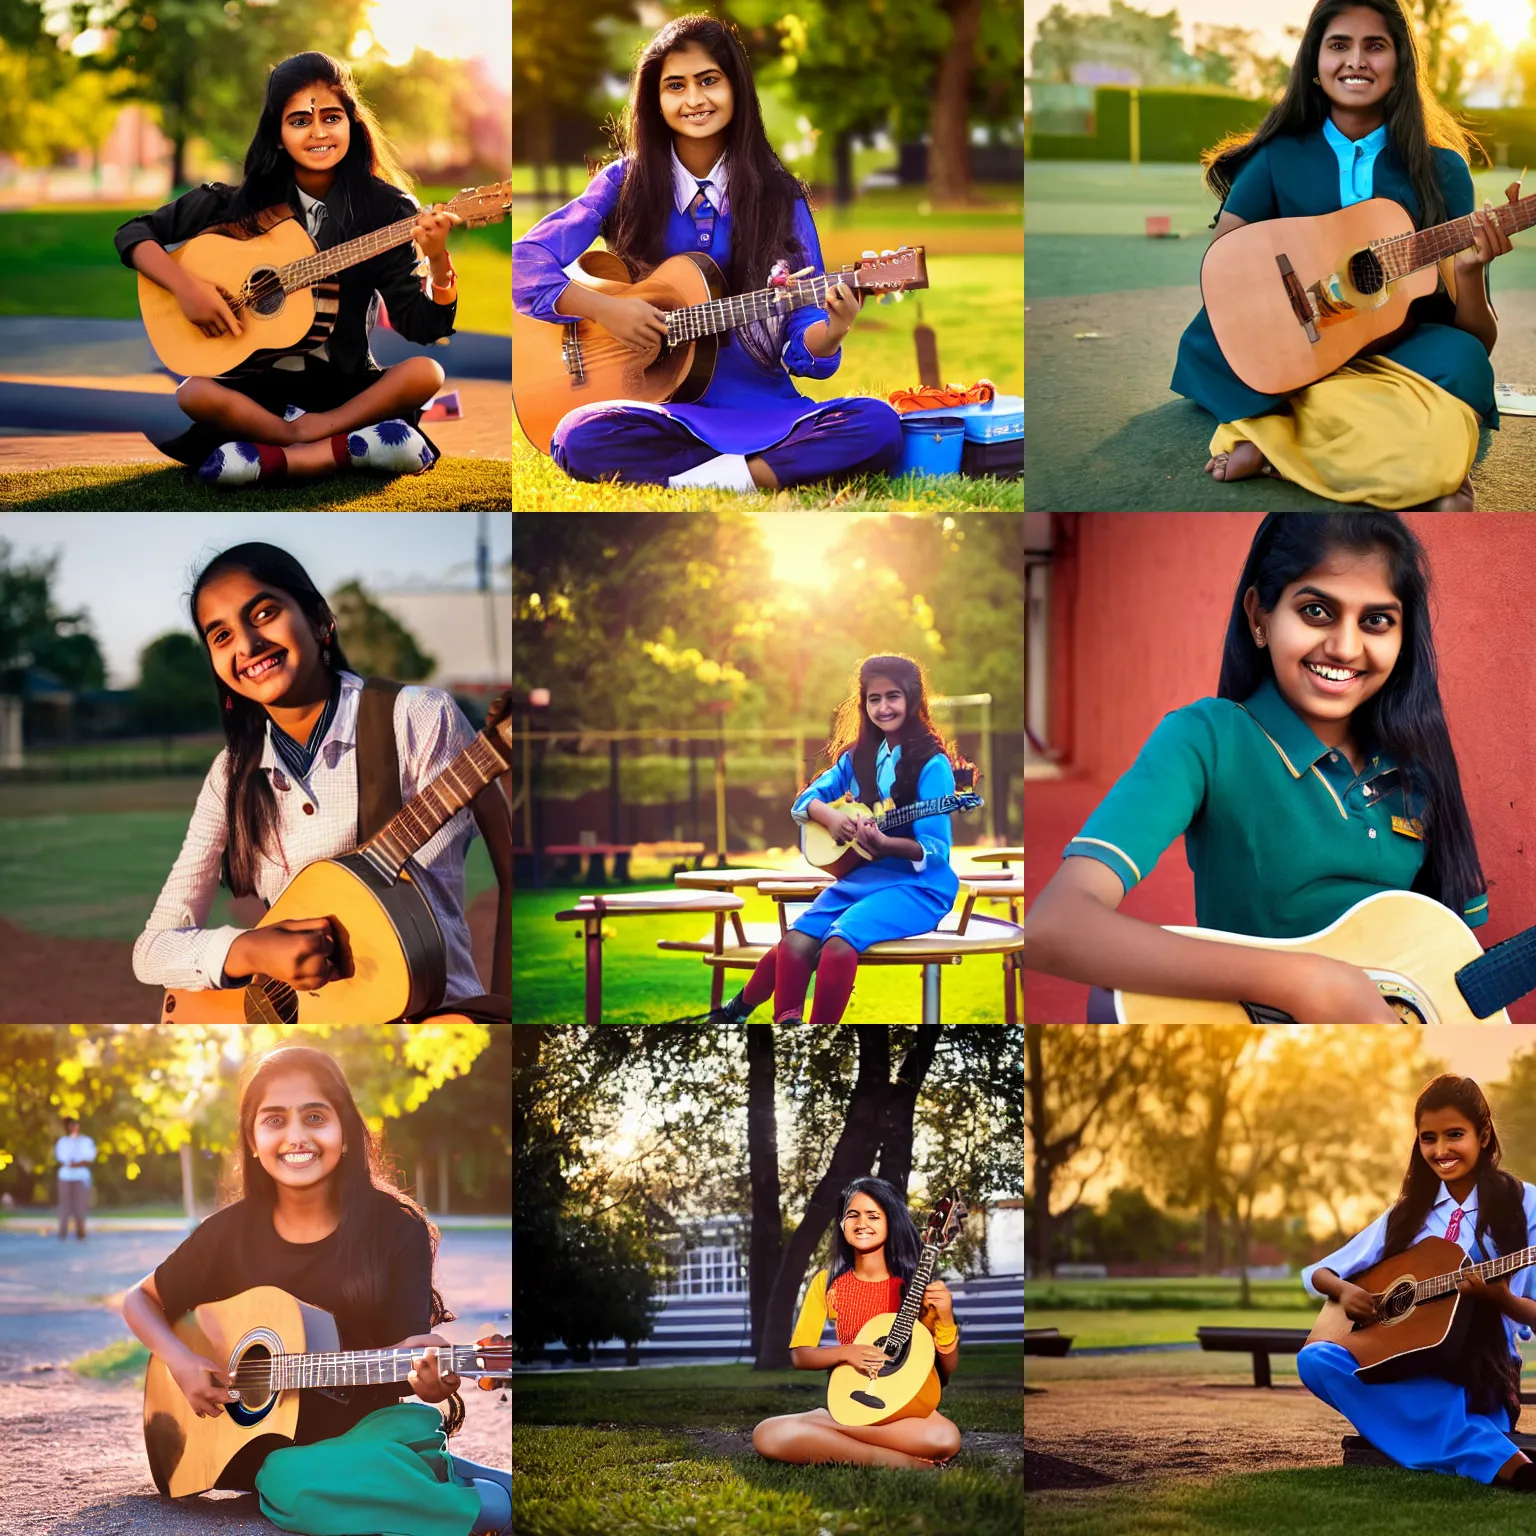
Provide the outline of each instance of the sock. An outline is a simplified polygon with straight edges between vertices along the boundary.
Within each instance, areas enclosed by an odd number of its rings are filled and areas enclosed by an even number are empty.
[[[389,474],[416,474],[431,468],[439,456],[423,436],[403,420],[392,419],[345,434],[338,434],[331,439],[332,450],[339,466],[373,470]]]
[[[753,480],[744,455],[721,455],[680,474],[669,477],[668,485],[672,488],[689,487],[710,487],[749,492],[753,492],[759,489]]]
[[[290,404],[285,409],[283,417],[285,422],[291,422],[307,414],[305,410]]]
[[[1517,1467],[1506,1486],[1516,1490],[1529,1492],[1536,1491],[1536,1463],[1526,1462]]]
[[[823,947],[818,967],[814,1002],[810,1024],[833,1024],[841,1022],[853,989],[858,963],[857,953],[844,944]]]
[[[198,476],[205,484],[231,487],[253,483],[262,479],[276,479],[285,476],[287,471],[286,457],[281,447],[240,441],[223,444],[208,457],[198,471]]]
[[[775,1022],[781,1022],[786,1015],[802,1015],[812,970],[811,964],[781,944],[774,997]]]
[[[778,946],[771,947],[757,965],[740,995],[743,1017],[774,995],[776,981]]]
[[[491,1536],[508,1528],[512,1515],[510,1493],[497,1482],[476,1478],[472,1484],[481,1499],[481,1511],[468,1536]]]

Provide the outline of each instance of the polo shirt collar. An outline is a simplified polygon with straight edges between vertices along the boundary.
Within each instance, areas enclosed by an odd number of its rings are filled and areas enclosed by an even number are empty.
[[[1323,135],[1337,156],[1352,155],[1357,148],[1373,159],[1385,146],[1387,139],[1387,128],[1385,123],[1358,140],[1351,140],[1340,131],[1329,118],[1325,118],[1323,124]]]
[[[1332,750],[1321,743],[1310,729],[1283,698],[1273,677],[1268,677],[1252,695],[1240,704],[1267,734],[1280,753],[1293,778],[1298,778]]]
[[[686,213],[698,192],[700,180],[710,182],[710,201],[722,216],[728,211],[727,202],[729,177],[724,152],[704,177],[695,177],[681,162],[674,147],[671,151],[671,159],[675,205],[679,213]]]

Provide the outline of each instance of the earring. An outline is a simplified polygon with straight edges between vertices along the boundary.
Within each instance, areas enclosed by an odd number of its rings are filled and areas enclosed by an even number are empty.
[[[224,703],[224,708],[226,712],[232,712],[233,706],[232,697],[226,693]]]
[[[1262,646],[1264,637],[1262,631],[1255,627],[1254,634],[1255,641]]]
[[[1314,74],[1313,81],[1314,84],[1320,84],[1320,77]]]

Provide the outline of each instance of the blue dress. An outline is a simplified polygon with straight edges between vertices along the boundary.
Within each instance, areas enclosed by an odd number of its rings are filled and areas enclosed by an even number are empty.
[[[1517,1449],[1505,1434],[1510,1428],[1508,1413],[1498,1407],[1490,1414],[1471,1413],[1465,1387],[1438,1376],[1420,1376],[1394,1382],[1365,1382],[1355,1375],[1356,1361],[1341,1345],[1326,1343],[1307,1344],[1298,1354],[1298,1371],[1306,1387],[1347,1417],[1361,1435],[1404,1468],[1456,1474],[1489,1484]],[[1346,1280],[1385,1257],[1386,1213],[1368,1228],[1301,1274],[1307,1290],[1320,1297],[1311,1282],[1315,1270],[1326,1267]],[[1478,1193],[1474,1188],[1461,1208],[1454,1239],[1474,1261],[1482,1262],[1497,1255],[1487,1232],[1477,1236]],[[1414,1240],[1448,1236],[1457,1206],[1442,1182],[1440,1195]],[[1507,1277],[1511,1292],[1529,1299],[1536,1295],[1536,1269],[1524,1268]],[[1531,1338],[1531,1329],[1503,1318],[1509,1348],[1518,1363],[1520,1340]],[[1536,1231],[1536,1186],[1523,1184],[1527,1232]]]
[[[1339,211],[1342,205],[1340,166],[1333,148],[1320,128],[1305,135],[1276,137],[1257,150],[1239,171],[1222,208],[1249,223],[1277,217],[1313,216]],[[1455,304],[1442,292],[1415,300],[1408,313],[1416,327],[1403,339],[1377,353],[1423,376],[1463,401],[1490,426],[1497,427],[1493,370],[1487,351],[1477,337],[1454,326]],[[1273,412],[1284,405],[1287,397],[1258,392],[1238,379],[1220,350],[1203,306],[1181,336],[1171,388],[1194,401],[1224,423]],[[1402,160],[1388,142],[1371,166],[1372,195],[1397,201],[1421,225],[1419,203]],[[1474,208],[1474,190],[1467,165],[1452,149],[1432,148],[1448,218],[1462,217]]]
[[[790,926],[820,941],[838,936],[860,953],[877,942],[910,937],[933,930],[951,909],[960,884],[948,861],[953,839],[948,815],[923,816],[895,835],[915,839],[925,851],[921,862],[890,856],[869,861],[821,892],[809,910]],[[847,752],[806,788],[794,802],[790,814],[802,825],[809,819],[805,809],[813,799],[829,804],[847,793],[859,794],[851,752]],[[954,772],[948,759],[940,752],[923,764],[916,789],[916,800],[935,799],[955,793]],[[876,785],[879,798],[889,798],[901,752],[883,742],[876,754]]]

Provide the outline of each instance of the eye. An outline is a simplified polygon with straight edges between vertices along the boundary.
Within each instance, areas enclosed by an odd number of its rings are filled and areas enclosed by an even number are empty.
[[[1374,620],[1380,620],[1381,624],[1377,632],[1383,633],[1395,626],[1395,620],[1393,616],[1385,613],[1375,613],[1366,616],[1365,622],[1369,623]]]
[[[1320,621],[1328,619],[1328,611],[1325,605],[1319,602],[1309,602],[1301,607],[1298,611],[1302,616]]]

